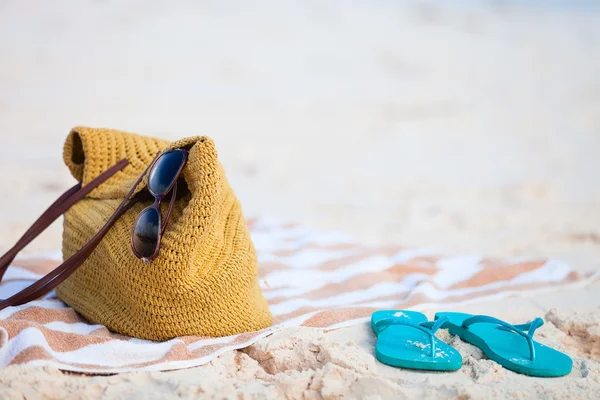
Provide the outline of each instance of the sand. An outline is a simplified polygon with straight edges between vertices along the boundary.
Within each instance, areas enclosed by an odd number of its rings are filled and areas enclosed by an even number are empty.
[[[109,376],[87,377],[64,373],[52,368],[11,367],[2,372],[0,383],[6,387],[0,393],[10,398],[19,398],[19,393],[36,398],[42,392],[56,398],[104,398],[158,398],[171,397],[194,398],[200,395],[207,398],[316,399],[361,398],[394,398],[427,399],[431,398],[480,399],[527,398],[593,399],[600,397],[600,311],[573,313],[552,309],[544,317],[546,323],[538,334],[538,340],[562,351],[567,351],[573,357],[574,369],[568,377],[555,379],[533,378],[511,372],[483,356],[480,350],[441,330],[437,336],[456,348],[463,357],[463,367],[456,373],[428,373],[398,369],[378,363],[373,356],[375,339],[368,324],[329,332],[308,328],[294,328],[273,335],[241,351],[232,351],[201,367],[178,371],[158,373],[131,373]]]
[[[215,138],[226,172],[248,215],[269,215],[325,228],[345,230],[371,243],[391,242],[434,246],[447,253],[504,256],[548,256],[565,260],[580,270],[600,270],[600,112],[600,10],[591,2],[502,2],[478,3],[462,1],[437,8],[429,2],[323,2],[197,3],[71,1],[26,3],[8,0],[0,3],[0,181],[5,189],[0,204],[0,251],[8,248],[45,207],[73,182],[61,162],[62,140],[74,125],[113,127],[172,139],[205,133]],[[540,295],[458,307],[460,311],[488,313],[518,323],[540,315],[548,321],[538,332],[539,340],[573,356],[574,371],[566,378],[544,380],[515,374],[482,357],[480,351],[441,332],[440,337],[457,347],[466,361],[459,373],[421,373],[385,367],[372,358],[375,338],[367,324],[328,332],[293,329],[263,340],[246,350],[228,353],[202,367],[167,373],[140,373],[92,378],[48,369],[17,366],[0,371],[0,397],[115,398],[213,397],[218,398],[458,398],[600,399],[600,283]],[[60,225],[56,224],[27,250],[31,254],[60,247]]]

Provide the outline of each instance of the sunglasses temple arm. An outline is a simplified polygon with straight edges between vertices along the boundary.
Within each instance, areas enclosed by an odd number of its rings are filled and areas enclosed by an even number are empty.
[[[12,248],[0,258],[0,282],[10,264],[21,250],[32,241],[59,217],[78,201],[82,199],[94,189],[104,182],[117,172],[121,170],[129,164],[128,160],[123,159],[91,181],[86,185],[82,187],[81,184],[77,184],[68,190],[55,201],[32,225]]]
[[[171,213],[176,199],[177,191],[177,182],[176,180],[173,186],[171,194],[171,198],[167,212],[164,218],[164,222],[162,227],[161,228],[161,237],[163,236],[164,232],[166,229],[170,220]]]

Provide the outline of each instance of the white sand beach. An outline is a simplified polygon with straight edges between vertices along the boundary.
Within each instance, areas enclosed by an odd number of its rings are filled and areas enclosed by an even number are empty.
[[[432,246],[450,254],[477,254],[500,257],[549,257],[566,261],[579,271],[600,271],[600,9],[593,1],[457,2],[440,6],[426,1],[238,2],[79,1],[27,2],[4,0],[0,4],[0,178],[5,192],[0,201],[0,252],[8,249],[51,202],[74,183],[62,161],[62,145],[68,130],[77,125],[114,128],[171,139],[200,134],[213,137],[229,179],[248,216],[263,215],[351,233],[366,242]],[[569,354],[574,360],[573,372],[565,378],[545,379],[518,375],[483,357],[480,350],[442,331],[437,335],[457,348],[464,357],[463,369],[454,373],[425,373],[387,367],[374,359],[375,337],[368,324],[329,331],[297,327],[269,337],[241,351],[230,351],[204,366],[172,372],[142,372],[103,376],[84,376],[46,367],[14,366],[0,370],[0,398],[253,398],[564,399],[600,399],[600,281],[588,285],[457,307],[460,311],[492,315],[518,324],[542,316],[547,322],[536,334],[538,340]],[[28,255],[60,249],[62,225],[55,224],[27,249]]]

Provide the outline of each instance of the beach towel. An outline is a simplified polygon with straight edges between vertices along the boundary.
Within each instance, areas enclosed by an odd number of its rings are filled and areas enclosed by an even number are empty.
[[[162,342],[141,340],[110,332],[105,326],[91,324],[51,293],[39,300],[0,311],[0,367],[18,364],[53,366],[63,370],[102,374],[141,370],[171,370],[201,365],[230,350],[244,348],[265,337],[288,327],[302,326],[331,329],[367,322],[372,312],[379,309],[445,309],[452,305],[527,294],[569,284],[582,284],[598,276],[578,273],[565,263],[549,259],[491,259],[480,256],[447,256],[429,248],[409,248],[395,245],[365,246],[347,234],[318,230],[300,225],[284,223],[265,218],[249,221],[250,232],[258,253],[260,284],[274,318],[273,326],[263,330],[216,338],[185,336]],[[42,257],[25,257],[14,261],[0,286],[0,298],[5,298],[31,284],[60,263],[60,252]]]

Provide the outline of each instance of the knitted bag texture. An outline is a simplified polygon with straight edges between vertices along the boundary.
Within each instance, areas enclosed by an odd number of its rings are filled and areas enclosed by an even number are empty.
[[[64,160],[74,177],[84,185],[123,158],[127,158],[130,164],[94,190],[65,214],[63,237],[63,257],[67,259],[86,244],[103,226],[139,177],[161,149],[188,148],[189,158],[182,174],[185,184],[180,185],[169,224],[161,241],[159,258],[146,265],[132,253],[130,239],[135,217],[152,202],[138,202],[118,220],[91,255],[70,277],[57,287],[56,295],[91,322],[104,325],[112,331],[144,339],[163,340],[185,335],[222,336],[261,329],[271,325],[272,318],[258,283],[257,258],[238,200],[229,185],[218,159],[213,141],[207,137],[193,137],[170,143],[162,140],[114,130],[76,127],[68,135],[64,148]],[[147,177],[136,187],[136,193],[146,188]],[[162,206],[163,216],[168,206],[168,200]]]

